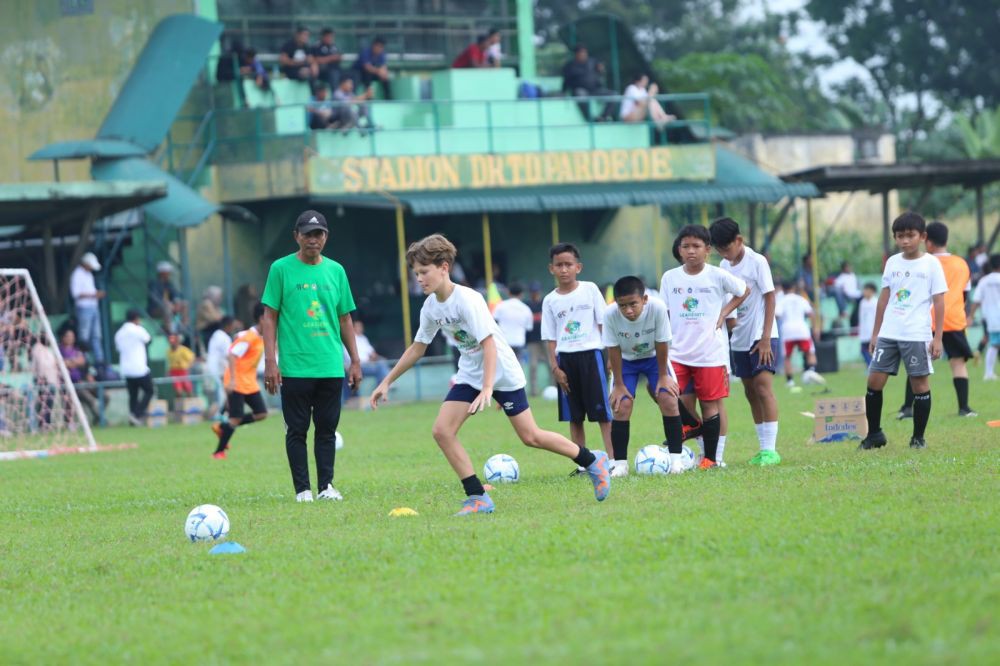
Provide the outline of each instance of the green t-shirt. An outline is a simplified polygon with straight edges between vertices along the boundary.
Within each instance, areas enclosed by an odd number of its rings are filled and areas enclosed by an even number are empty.
[[[275,261],[270,267],[261,302],[278,312],[277,340],[279,368],[282,376],[304,378],[345,377],[339,317],[354,310],[355,305],[345,271],[340,263],[325,257],[316,265],[305,264],[292,254]]]

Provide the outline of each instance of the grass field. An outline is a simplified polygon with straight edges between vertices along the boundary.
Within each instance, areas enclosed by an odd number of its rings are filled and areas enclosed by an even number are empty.
[[[763,470],[745,465],[757,446],[743,396],[728,400],[732,421],[725,470],[617,481],[607,502],[595,503],[589,481],[567,478],[567,461],[519,446],[500,412],[475,417],[462,434],[477,466],[493,453],[511,452],[521,464],[522,482],[495,489],[496,514],[454,519],[462,489],[428,435],[436,405],[390,406],[376,413],[347,412],[340,425],[347,444],[338,457],[336,485],[346,497],[344,503],[295,504],[285,458],[280,417],[238,431],[228,461],[211,460],[213,437],[207,426],[99,431],[102,443],[138,442],[137,450],[0,463],[0,663],[306,663],[324,657],[346,664],[439,662],[710,663],[996,663],[1000,656],[1000,527],[997,511],[1000,431],[984,425],[1000,415],[999,389],[973,378],[972,404],[985,413],[976,420],[957,418],[947,368],[938,368],[927,451],[908,450],[909,424],[887,419],[888,448],[860,453],[853,444],[809,445],[811,394],[777,389],[782,411],[779,447],[785,463]],[[186,542],[182,525],[189,510],[200,502],[221,504],[232,520],[231,538],[248,548],[244,555],[208,556],[208,546]],[[632,447],[661,440],[659,420],[645,401],[634,416]],[[831,377],[832,396],[858,394],[864,385],[859,369]],[[541,424],[554,427],[554,404],[539,401],[534,407]],[[386,512],[399,505],[415,508],[419,517],[391,519]],[[896,379],[887,389],[886,410],[895,407],[902,388]]]

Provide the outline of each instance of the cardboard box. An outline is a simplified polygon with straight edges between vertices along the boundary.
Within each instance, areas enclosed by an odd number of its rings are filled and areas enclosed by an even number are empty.
[[[199,397],[193,398],[180,398],[175,401],[176,408],[179,418],[179,422],[183,424],[197,424],[202,422],[204,418],[204,411],[205,407],[203,399]]]
[[[813,441],[825,443],[843,441],[849,439],[863,439],[867,434],[867,424],[864,398],[828,398],[816,400],[814,408],[814,426]]]
[[[155,399],[150,402],[146,420],[147,426],[153,428],[166,426],[168,422],[168,404],[166,400],[160,399]]]

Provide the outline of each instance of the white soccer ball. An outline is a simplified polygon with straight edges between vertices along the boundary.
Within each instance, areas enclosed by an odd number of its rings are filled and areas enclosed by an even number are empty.
[[[226,513],[219,506],[208,504],[196,506],[188,515],[185,524],[185,533],[191,542],[204,541],[216,541],[224,539],[228,534],[230,527],[230,522]]]
[[[489,458],[484,467],[484,477],[487,482],[492,483],[516,483],[519,479],[519,467],[517,461],[512,457],[506,454],[498,454]]]
[[[553,386],[548,386],[543,389],[542,394],[543,399],[549,401],[554,401],[558,399],[558,391],[557,387]]]
[[[685,470],[690,470],[694,468],[696,464],[696,456],[692,449],[685,444],[682,449],[681,459],[684,465]]]
[[[335,449],[338,451],[342,449],[344,445],[344,440],[340,432],[336,430],[335,435]]]
[[[641,475],[653,475],[668,474],[670,466],[670,459],[668,451],[664,447],[657,445],[648,445],[641,448],[636,455],[635,460],[635,468],[637,473]]]

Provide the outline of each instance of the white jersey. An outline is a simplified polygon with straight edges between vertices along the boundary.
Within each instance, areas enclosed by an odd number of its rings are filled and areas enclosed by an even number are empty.
[[[750,294],[736,310],[737,322],[732,332],[730,343],[733,351],[749,351],[762,336],[765,314],[764,295],[775,291],[770,268],[765,258],[750,248],[745,246],[742,260],[737,264],[732,264],[726,259],[722,260],[720,267],[742,279],[750,287]],[[773,319],[769,337],[776,339],[778,335],[777,321]]]
[[[586,351],[603,348],[600,329],[604,311],[607,305],[596,283],[581,280],[572,292],[562,294],[554,290],[545,296],[542,306],[542,315],[541,336],[543,340],[555,340],[557,353]]]
[[[981,278],[976,288],[973,298],[973,302],[977,303],[982,310],[988,331],[992,333],[1000,333],[1000,273],[994,272]]]
[[[151,336],[142,326],[131,322],[125,322],[115,334],[114,340],[120,356],[119,362],[120,372],[123,377],[130,378],[142,378],[151,372],[148,366],[146,345],[150,342]]]
[[[206,360],[206,369],[208,373],[221,378],[223,375],[227,366],[227,356],[229,348],[232,343],[232,339],[223,329],[217,329],[212,334],[207,345]]]
[[[671,360],[688,366],[701,367],[728,366],[729,360],[727,346],[721,344],[717,334],[719,316],[729,296],[742,297],[746,290],[746,284],[738,277],[717,267],[706,264],[698,275],[689,275],[683,266],[665,272],[661,280],[661,294],[667,304],[673,337],[671,349]]]
[[[672,338],[667,308],[664,302],[658,298],[648,300],[636,321],[629,321],[621,312],[617,304],[608,305],[603,316],[602,340],[605,347],[620,347],[622,358],[628,361],[633,361],[656,357],[656,343],[669,343]]]
[[[493,316],[511,347],[516,348],[524,347],[526,343],[526,333],[534,328],[533,314],[527,304],[517,298],[509,298],[498,304],[494,312]]]
[[[807,299],[796,293],[788,293],[782,299],[780,308],[781,314],[781,337],[783,341],[798,341],[811,339],[811,331],[806,319],[807,316],[813,314],[812,306]]]
[[[865,343],[869,342],[873,334],[877,308],[878,296],[873,296],[869,298],[862,298],[859,303],[858,310],[858,340]]]
[[[916,259],[906,260],[901,253],[891,256],[887,261],[882,278],[882,288],[889,288],[889,298],[878,337],[902,341],[930,341],[933,337],[931,326],[931,311],[933,296],[947,292],[946,280],[941,263],[933,255],[925,254]]]
[[[414,340],[424,344],[430,344],[439,330],[443,330],[447,339],[451,339],[460,352],[458,371],[454,378],[455,384],[466,384],[480,390],[483,386],[483,360],[482,341],[491,336],[495,343],[497,358],[494,389],[505,391],[521,389],[526,385],[524,373],[512,350],[492,316],[482,295],[467,286],[455,285],[453,292],[443,303],[432,293],[426,298],[420,314],[420,325]]]

